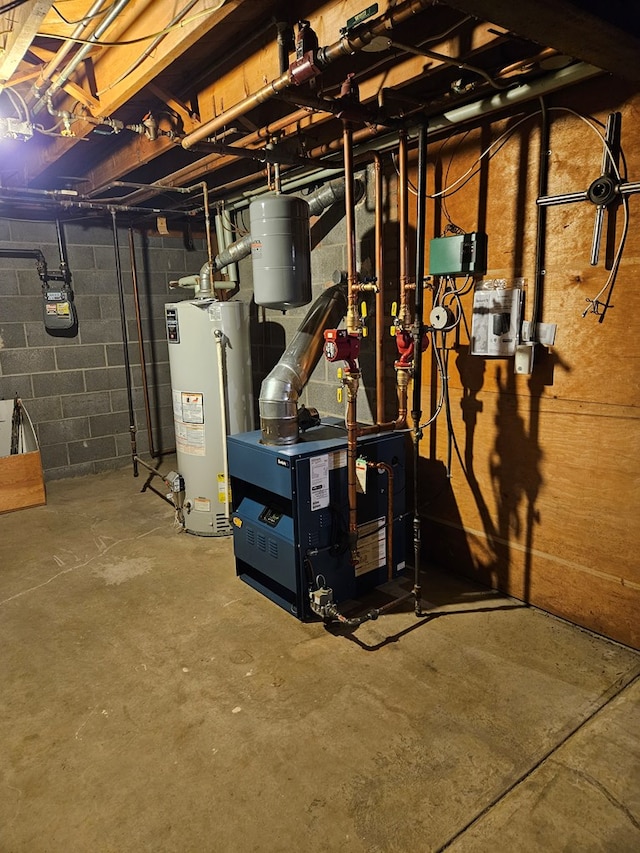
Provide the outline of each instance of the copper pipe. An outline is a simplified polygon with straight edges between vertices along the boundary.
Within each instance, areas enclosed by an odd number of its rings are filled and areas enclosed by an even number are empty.
[[[183,185],[203,174],[208,174],[228,166],[237,160],[242,155],[211,153],[188,165],[166,176],[161,182],[157,182],[157,186],[160,190],[164,187],[175,187]],[[307,109],[300,109],[257,130],[237,141],[230,148],[236,147],[242,149],[257,145],[286,129],[292,126],[297,131],[301,123],[315,124],[316,116],[311,115]],[[143,201],[157,194],[149,188],[130,195],[135,200]],[[92,191],[92,196],[114,184],[110,182],[98,187]],[[333,117],[328,115],[316,117],[322,122],[328,120]],[[261,171],[258,176],[265,173]],[[246,176],[250,179],[254,176]]]
[[[358,430],[356,416],[356,404],[359,381],[359,372],[351,372],[346,374],[344,381],[347,391],[347,411],[346,416],[347,438],[347,484],[349,513],[348,536],[353,563],[357,564],[359,557],[357,546],[358,538],[357,507],[357,482],[356,471]]]
[[[349,333],[354,334],[359,333],[361,326],[357,303],[359,291],[356,263],[355,203],[354,196],[354,174],[352,130],[350,122],[343,122],[343,129],[344,169],[345,173],[345,205],[347,244],[347,267],[348,307],[346,323],[346,327]]]
[[[360,334],[361,322],[357,306],[358,286],[356,263],[356,244],[352,128],[347,120],[343,124],[343,139],[345,182],[345,206],[347,241],[347,273],[348,303],[346,321],[346,328],[350,334]],[[347,438],[347,482],[349,517],[349,544],[354,565],[358,562],[357,539],[358,539],[356,470],[358,429],[357,424],[357,397],[360,375],[359,367],[357,361],[350,362],[345,370],[344,383],[347,390],[347,411],[346,416]]]
[[[322,69],[343,56],[350,56],[366,47],[379,35],[388,36],[390,30],[432,4],[432,0],[407,0],[378,17],[370,26],[356,28],[343,36],[333,44],[318,50],[314,58],[317,68]],[[182,147],[189,149],[202,140],[213,135],[260,104],[272,98],[280,92],[299,83],[299,79],[292,74],[292,70],[288,69],[279,76],[229,109],[205,123],[182,139]]]
[[[555,57],[562,57],[562,55],[557,49],[551,48],[545,48],[535,56],[517,61],[501,69],[496,75],[497,79],[501,79],[520,72],[528,70],[529,67],[535,64],[539,64]]]
[[[409,370],[397,369],[397,378],[398,415],[395,420],[384,422],[378,422],[374,424],[358,427],[358,437],[396,430],[402,430],[407,428],[408,400],[408,386],[410,375]]]
[[[367,462],[368,467],[375,468],[386,471],[387,477],[387,510],[386,533],[386,542],[387,568],[388,572],[387,577],[390,582],[393,578],[393,547],[394,495],[394,475],[393,468],[390,464],[383,462]]]

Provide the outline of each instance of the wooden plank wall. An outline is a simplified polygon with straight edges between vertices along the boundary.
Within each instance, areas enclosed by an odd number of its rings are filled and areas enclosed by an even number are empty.
[[[513,359],[490,359],[469,355],[469,337],[463,326],[447,340],[452,425],[458,449],[451,445],[444,413],[423,439],[421,482],[426,484],[420,502],[426,558],[454,572],[463,573],[578,624],[634,647],[640,647],[640,394],[638,365],[640,346],[640,194],[629,198],[630,230],[608,312],[602,322],[592,314],[582,317],[588,298],[596,295],[609,274],[602,259],[596,268],[589,265],[595,208],[588,202],[550,208],[548,213],[542,319],[558,326],[556,342],[552,348],[538,348],[533,375],[515,375]],[[526,319],[530,316],[535,267],[536,203],[538,181],[539,117],[533,116],[519,126],[505,144],[458,193],[429,205],[427,237],[441,236],[448,218],[466,231],[486,230],[489,242],[487,278],[527,279]],[[602,146],[591,129],[569,109],[605,122],[609,111],[622,112],[622,142],[630,181],[640,181],[640,94],[607,75],[547,98],[551,124],[549,194],[586,189],[601,172]],[[449,185],[472,165],[481,151],[527,112],[534,113],[540,106],[534,102],[510,118],[429,146],[428,191]],[[430,354],[426,355],[423,388],[425,414],[436,401],[439,387]],[[618,208],[615,233],[604,231],[610,259],[622,231],[623,211]],[[470,323],[471,293],[462,300]]]

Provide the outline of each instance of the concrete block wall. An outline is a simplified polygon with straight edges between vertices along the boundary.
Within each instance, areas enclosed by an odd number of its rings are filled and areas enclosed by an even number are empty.
[[[111,222],[100,224],[66,222],[64,230],[79,322],[76,338],[53,337],[45,331],[42,320],[41,284],[32,259],[0,258],[0,397],[21,396],[37,430],[46,479],[74,476],[125,466],[130,463],[131,449],[124,355]],[[166,451],[175,446],[164,314],[165,302],[191,298],[191,291],[168,289],[169,281],[198,271],[206,259],[204,240],[197,242],[196,251],[187,252],[180,238],[134,232],[134,243],[155,450]],[[250,304],[255,410],[257,416],[260,385],[297,331],[310,305],[284,313],[258,307],[253,301],[251,256],[239,262],[240,289],[236,297]],[[347,241],[344,205],[336,204],[313,221],[311,263],[313,300],[332,282],[334,271],[347,269]],[[119,228],[120,259],[123,273],[128,342],[138,451],[144,458],[149,449],[142,391],[142,373],[134,308],[128,230]],[[55,222],[30,222],[0,219],[0,248],[40,248],[52,273],[58,270],[59,260]],[[301,397],[301,403],[317,408],[321,415],[344,416],[344,404],[337,401],[337,364],[329,364],[322,356]],[[357,175],[366,183],[366,195],[356,206],[356,253],[358,270],[364,277],[372,274],[374,263],[374,202],[371,176],[365,169]],[[373,355],[375,343],[373,296],[368,296],[371,330],[361,349],[362,380],[358,400],[358,420],[372,421],[375,410]],[[386,257],[395,263],[393,241],[388,241]],[[388,371],[393,386],[393,366]]]
[[[63,225],[79,323],[77,336],[70,338],[51,336],[43,326],[41,286],[34,260],[0,257],[0,398],[21,397],[37,431],[46,479],[82,475],[128,464],[131,453],[130,429],[112,225],[68,222]],[[164,303],[190,297],[191,291],[168,290],[169,281],[199,270],[207,255],[202,241],[197,242],[196,251],[186,251],[181,238],[134,232],[135,255],[141,306],[141,322],[148,368],[154,441],[157,450],[174,446],[167,346],[164,325]],[[135,319],[128,231],[120,228],[118,234],[123,279],[138,451],[144,456],[149,447],[144,410],[137,326]],[[0,220],[0,248],[41,249],[53,274],[60,268],[55,223],[11,220]]]

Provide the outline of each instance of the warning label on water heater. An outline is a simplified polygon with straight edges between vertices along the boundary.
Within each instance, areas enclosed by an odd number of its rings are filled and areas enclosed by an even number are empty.
[[[185,423],[198,424],[204,424],[203,393],[197,393],[181,392],[182,401],[182,419]]]
[[[198,392],[183,392],[179,390],[173,390],[172,396],[174,420],[190,424],[204,424],[204,413],[203,394]]]
[[[177,449],[186,454],[201,456],[205,456],[204,406],[202,393],[183,392],[175,389],[172,393],[174,422]]]
[[[205,439],[204,426],[197,424],[187,424],[181,421],[175,420],[174,423],[176,442],[176,448],[182,452],[190,455],[205,456]]]

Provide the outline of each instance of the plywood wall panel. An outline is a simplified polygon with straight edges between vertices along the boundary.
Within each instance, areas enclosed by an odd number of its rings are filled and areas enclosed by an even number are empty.
[[[542,318],[559,326],[555,346],[539,352],[533,376],[513,375],[513,359],[484,359],[469,355],[468,336],[462,327],[448,339],[451,415],[462,463],[451,448],[445,418],[441,417],[422,444],[425,490],[419,501],[427,529],[425,552],[439,564],[471,575],[545,609],[631,645],[640,646],[640,351],[637,343],[640,338],[640,196],[629,200],[630,228],[611,303],[603,322],[593,315],[582,316],[588,298],[595,297],[608,275],[612,252],[622,232],[622,209],[618,209],[607,263],[604,251],[597,267],[589,266],[595,208],[587,202],[548,209]],[[465,230],[484,229],[490,238],[487,278],[526,278],[527,287],[525,317],[529,318],[535,274],[539,130],[535,117],[522,124],[490,161],[455,196],[430,204],[428,237],[442,234],[448,218]],[[589,127],[570,112],[551,110],[549,194],[584,189],[601,171],[602,149]],[[598,81],[556,95],[549,103],[585,112],[587,103],[603,123],[609,110],[622,110],[623,140],[630,180],[640,180],[640,94]],[[510,119],[432,147],[429,182],[436,191],[465,173],[483,150],[517,119]],[[436,398],[439,385],[427,353],[423,383],[425,411]],[[462,301],[470,318],[471,294]],[[451,479],[445,474],[451,456]]]

